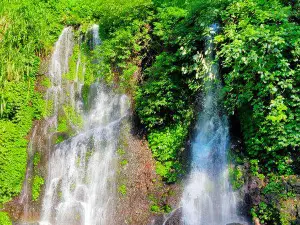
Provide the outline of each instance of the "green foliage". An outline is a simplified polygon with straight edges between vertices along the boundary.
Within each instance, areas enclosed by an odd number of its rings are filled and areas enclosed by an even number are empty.
[[[31,129],[33,119],[39,119],[45,114],[43,110],[44,105],[44,101],[39,93],[34,92],[34,80],[30,79],[27,81],[13,82],[6,82],[2,90],[2,97],[5,102],[6,106],[3,110],[0,120],[0,171],[1,169],[0,178],[0,203],[6,202],[19,193],[21,189],[25,172],[27,155],[26,151],[28,142],[25,138]]]
[[[153,212],[157,213],[161,212],[161,210],[159,206],[155,204],[153,204],[152,206],[151,204],[150,211]]]
[[[0,212],[0,224],[3,225],[12,225],[12,223],[7,213],[3,212]]]
[[[139,78],[133,75],[137,72],[137,64],[139,64],[143,56],[142,51],[147,48],[148,44],[150,38],[148,33],[150,28],[146,24],[148,19],[140,20],[132,18],[132,24],[127,27],[122,27],[117,30],[113,33],[110,33],[110,38],[103,41],[102,45],[95,51],[96,57],[99,63],[96,66],[96,70],[99,76],[104,77],[107,82],[117,81],[124,90],[130,90],[134,89],[136,81]]]
[[[192,117],[192,110],[188,103],[191,103],[189,89],[186,89],[187,85],[184,77],[181,77],[181,68],[176,65],[177,59],[173,56],[166,53],[163,53],[156,57],[156,61],[148,71],[147,75],[149,78],[137,91],[135,98],[136,102],[136,109],[140,117],[143,124],[145,124],[148,129],[163,127],[180,122],[188,118]]]
[[[111,36],[111,34],[115,33],[118,29],[126,27],[130,29],[138,24],[138,23],[142,23],[147,22],[147,18],[152,15],[152,1],[148,0],[134,0],[130,1],[116,0],[106,0],[94,1],[90,0],[91,4],[94,9],[95,14],[101,15],[100,25],[102,34],[102,36],[106,39]]]
[[[188,126],[183,126],[179,124],[171,127],[167,127],[161,130],[152,130],[148,137],[150,147],[152,151],[153,155],[157,159],[156,168],[156,172],[164,178],[165,178],[167,182],[174,182],[182,171],[181,164],[178,159],[179,153],[185,141],[188,131]]]
[[[165,43],[169,43],[169,44],[178,42],[177,38],[177,34],[178,30],[173,28],[175,27],[177,23],[184,19],[187,15],[187,11],[185,9],[177,7],[168,7],[164,8],[159,8],[159,12],[157,16],[160,19],[156,22],[154,22],[154,35],[158,36]]]
[[[118,84],[123,91],[132,92],[134,91],[136,83],[139,78],[138,67],[145,56],[150,38],[149,34],[150,28],[148,23],[151,19],[152,9],[151,11],[152,4],[151,0],[135,0],[131,1],[111,0],[101,0],[97,1],[88,1],[90,5],[94,10],[93,15],[101,16],[100,23],[100,31],[102,39],[102,44],[94,52],[94,61],[98,62],[94,66],[94,73],[103,78],[109,83],[114,82]]]
[[[260,219],[260,223],[265,224],[269,224],[280,225],[279,214],[278,210],[273,206],[267,204],[263,202],[262,201],[259,205],[252,208],[251,213],[253,218],[258,218]]]
[[[299,25],[290,20],[291,14],[291,7],[285,7],[279,0],[265,1],[249,0],[245,1],[234,1],[222,14],[222,19],[225,24],[223,33],[215,38],[220,47],[219,56],[226,71],[224,75],[226,95],[226,105],[229,112],[238,112],[240,116],[247,152],[251,159],[259,159],[260,167],[266,172],[277,172],[281,174],[291,174],[293,167],[292,155],[297,153],[300,141],[299,130],[299,97],[299,62],[299,36],[300,32]]]
[[[244,184],[244,179],[243,175],[244,176],[242,171],[239,167],[231,168],[230,166],[229,171],[229,178],[233,188],[233,190],[237,190],[241,188]]]
[[[33,201],[37,201],[40,195],[42,185],[44,185],[44,181],[43,177],[37,175],[35,176],[34,177],[32,187],[32,197]]]
[[[275,180],[276,181],[273,181],[269,182],[265,188],[263,189],[263,193],[266,194],[274,194],[279,195],[284,193],[285,191],[285,189],[282,183]]]
[[[127,192],[127,188],[126,185],[122,184],[124,185],[122,185],[118,187],[118,191],[122,196],[126,196]]]

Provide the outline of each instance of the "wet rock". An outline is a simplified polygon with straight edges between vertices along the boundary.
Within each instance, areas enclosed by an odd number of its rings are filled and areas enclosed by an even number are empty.
[[[180,208],[175,210],[174,210],[169,216],[166,220],[164,224],[167,225],[183,225],[182,218],[182,209]]]
[[[152,220],[151,225],[163,225],[164,221],[165,220],[163,215],[159,215],[157,216]]]

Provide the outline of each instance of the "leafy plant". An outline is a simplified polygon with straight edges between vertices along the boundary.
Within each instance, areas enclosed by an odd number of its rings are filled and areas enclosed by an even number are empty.
[[[279,0],[265,1],[233,1],[222,14],[222,20],[225,24],[223,33],[215,38],[220,48],[218,54],[224,68],[224,77],[226,94],[225,103],[229,112],[238,112],[241,122],[248,155],[253,159],[258,159],[261,167],[265,173],[276,171],[281,174],[292,174],[292,160],[283,161],[282,159],[290,159],[291,153],[296,152],[299,145],[299,138],[297,124],[297,111],[299,87],[295,84],[299,83],[298,68],[297,62],[299,57],[299,26],[289,19],[291,15],[291,8],[284,6]],[[280,23],[280,29],[277,28]]]

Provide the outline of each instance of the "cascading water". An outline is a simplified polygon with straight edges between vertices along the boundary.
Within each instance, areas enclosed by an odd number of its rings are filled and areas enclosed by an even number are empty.
[[[59,111],[61,104],[69,102],[70,105],[75,99],[75,93],[74,89],[76,82],[66,84],[66,89],[69,89],[70,95],[66,96],[64,92],[62,79],[62,75],[69,71],[69,59],[73,52],[74,40],[74,36],[71,27],[64,29],[55,46],[55,50],[49,63],[49,67],[48,76],[51,84],[46,93],[47,110],[51,111],[51,116],[44,121],[40,121],[35,124],[30,140],[27,152],[28,152],[28,160],[26,174],[26,179],[24,180],[22,192],[19,203],[23,206],[23,213],[20,224],[27,224],[27,223],[35,220],[37,216],[36,206],[32,200],[32,181],[37,171],[34,165],[34,158],[36,153],[41,153],[48,155],[51,151],[52,144],[51,144],[57,128]],[[80,106],[76,108],[79,110]]]
[[[67,72],[69,55],[69,47],[72,47],[71,28],[66,28],[57,42],[50,66],[50,75],[52,83],[52,89],[50,88],[49,95],[56,93],[52,98],[54,102],[54,118],[50,119],[52,126],[57,126],[57,115],[61,104],[66,101],[70,104],[78,106],[76,108],[83,118],[83,128],[77,130],[77,135],[74,136],[59,144],[55,145],[54,149],[50,151],[48,172],[41,216],[40,225],[105,225],[113,224],[113,219],[115,210],[116,184],[115,179],[116,157],[116,150],[118,146],[119,135],[122,124],[127,115],[129,107],[129,101],[126,96],[114,93],[110,88],[103,84],[97,82],[90,87],[89,96],[89,110],[85,113],[81,108],[81,98],[76,97],[80,89],[72,92],[73,88],[69,89],[72,95],[67,97],[65,96],[62,85],[62,75]],[[98,31],[98,26],[93,26],[92,30],[93,38],[93,47],[100,43]],[[76,87],[80,87],[79,83]]]
[[[196,128],[196,136],[192,144],[191,168],[191,172],[184,190],[182,200],[182,205],[183,223],[186,225],[225,225],[229,223],[238,222],[242,221],[237,214],[237,208],[235,195],[230,186],[228,177],[227,162],[227,150],[229,146],[229,135],[228,120],[221,107],[218,103],[221,86],[218,80],[218,65],[213,62],[214,58],[213,51],[213,39],[214,35],[217,30],[217,25],[212,25],[210,35],[207,40],[204,67],[207,68],[208,80],[205,84],[206,93],[203,100],[203,109],[199,116]]]

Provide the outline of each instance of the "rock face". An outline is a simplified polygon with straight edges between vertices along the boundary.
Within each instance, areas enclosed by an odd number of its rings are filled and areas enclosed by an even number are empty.
[[[120,195],[117,206],[118,216],[115,220],[115,224],[142,224],[140,225],[148,224],[152,215],[150,208],[150,203],[148,197],[151,194],[155,195],[156,183],[152,181],[159,180],[155,173],[155,162],[147,145],[147,142],[127,133],[123,133],[123,141],[125,143],[124,149],[126,153],[121,157],[120,161],[126,160],[127,164],[119,167],[120,173],[118,178],[118,186],[125,184],[127,188],[126,195]]]

